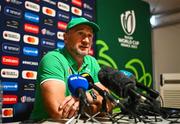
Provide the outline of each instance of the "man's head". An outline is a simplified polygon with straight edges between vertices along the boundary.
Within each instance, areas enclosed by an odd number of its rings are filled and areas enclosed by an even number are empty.
[[[88,54],[89,54],[89,52],[93,43],[93,40],[94,32],[97,32],[99,30],[99,26],[93,22],[90,22],[90,21],[86,19],[81,17],[82,18],[73,18],[68,24],[66,32],[64,35],[64,42],[67,49],[73,56],[77,56],[82,57]]]

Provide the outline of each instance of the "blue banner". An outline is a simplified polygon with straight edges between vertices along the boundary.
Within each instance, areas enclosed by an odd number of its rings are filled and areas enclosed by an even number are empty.
[[[0,66],[1,70],[1,82],[3,94],[1,99],[3,103],[2,108],[2,115],[1,113],[2,122],[11,122],[20,121],[28,119],[33,107],[35,91],[35,87],[37,72],[38,64],[41,59],[47,52],[52,50],[56,48],[63,48],[64,46],[63,37],[62,37],[67,25],[71,18],[76,17],[80,17],[82,16],[90,20],[95,20],[95,0],[34,0],[0,0],[0,30],[1,34],[0,41],[1,48],[0,50],[1,58],[1,62]]]

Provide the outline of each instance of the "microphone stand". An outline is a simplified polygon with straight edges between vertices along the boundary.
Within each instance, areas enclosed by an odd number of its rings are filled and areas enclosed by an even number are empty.
[[[93,122],[100,123],[100,122],[95,119],[94,116],[91,116],[83,110],[85,110],[85,106],[90,114],[91,113],[92,113],[90,109],[90,106],[87,100],[87,98],[83,90],[81,89],[79,89],[79,96],[78,94],[79,102],[79,110],[77,115],[75,116],[74,116],[68,120],[65,124],[70,124],[75,120],[74,124],[79,123],[80,118],[83,114],[84,115],[89,118],[87,120],[83,120],[86,122],[90,120]]]
[[[120,119],[116,119],[113,117],[117,117],[116,116],[120,114],[118,113],[117,115],[113,116],[110,114],[109,113],[107,110],[106,103],[107,105],[107,100],[110,100],[113,104],[114,102],[114,105],[118,107],[123,109],[124,110],[129,112],[127,113],[132,113],[130,114],[134,116],[134,114],[129,111],[130,110],[126,108],[123,103],[125,103],[121,101],[116,99],[115,97],[111,95],[106,91],[101,89],[95,85],[91,85],[92,87],[93,88],[98,91],[98,92],[103,98],[102,103],[101,112],[99,112],[93,115],[93,117],[97,116],[98,115],[102,112],[106,112],[111,121],[115,122]]]
[[[141,119],[137,113],[133,110],[134,106],[135,105],[131,104],[132,102],[130,101],[132,101],[130,97],[126,97],[128,98],[124,98],[123,101],[121,99],[121,102],[123,102],[123,104],[117,104],[117,105],[122,111],[127,112],[127,113],[129,116],[129,118],[133,117],[135,119],[135,123],[139,122],[137,121],[137,117],[140,122],[141,120]],[[120,117],[115,119],[115,117],[120,115],[122,113],[117,113],[117,114],[113,116],[115,122],[118,122],[118,120],[123,118],[125,116]]]

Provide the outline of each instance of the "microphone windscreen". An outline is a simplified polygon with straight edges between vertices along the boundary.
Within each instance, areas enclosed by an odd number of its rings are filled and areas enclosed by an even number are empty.
[[[126,77],[127,75],[127,79],[128,78],[134,82],[136,83],[136,78],[131,72],[124,70],[120,70],[120,72],[124,74]]]
[[[103,66],[99,72],[98,75],[98,77],[101,83],[116,94],[117,95],[121,97],[126,97],[128,94],[128,89],[131,88],[135,88],[135,86],[134,82],[133,82],[122,73],[119,72],[119,70],[114,69],[110,67],[104,66]]]
[[[147,91],[150,95],[151,97],[156,99],[159,95],[159,94],[160,93],[155,90],[149,87],[148,87],[141,83],[136,81],[136,77],[130,72],[125,70],[120,70],[120,72],[122,72],[124,74],[130,79],[136,83],[136,87],[143,90]]]
[[[82,76],[77,74],[72,74],[74,75],[70,75],[68,79],[68,85],[69,89],[73,96],[79,97],[77,96],[79,95],[77,91],[79,89],[84,89],[82,90],[87,91],[89,87],[89,85],[87,79],[83,77]]]

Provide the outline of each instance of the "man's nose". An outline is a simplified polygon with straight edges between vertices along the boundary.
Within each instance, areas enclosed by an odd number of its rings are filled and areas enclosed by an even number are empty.
[[[90,41],[88,37],[87,36],[83,38],[83,42],[89,43]]]

